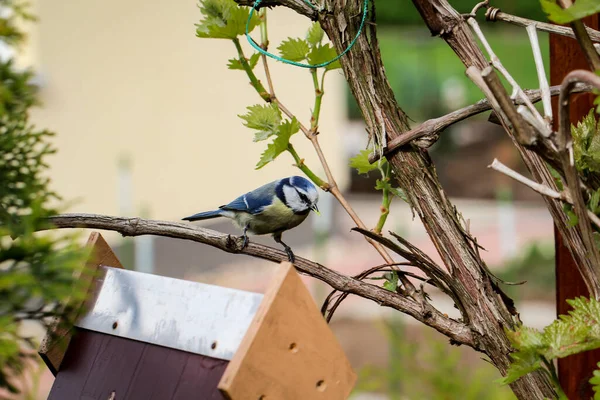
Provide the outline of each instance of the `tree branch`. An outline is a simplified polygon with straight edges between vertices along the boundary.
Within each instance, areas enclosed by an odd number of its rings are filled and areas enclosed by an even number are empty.
[[[497,8],[489,7],[485,15],[487,20],[492,22],[499,21],[507,22],[517,26],[526,27],[530,25],[535,25],[536,28],[541,31],[547,32],[569,37],[575,39],[575,35],[572,29],[567,27],[538,21],[524,18],[502,12]],[[586,30],[593,42],[600,43],[600,32],[586,26]]]
[[[300,14],[309,18],[313,21],[317,21],[318,10],[308,5],[305,1],[301,0],[263,0],[257,9],[265,8],[266,7],[271,8],[277,6],[283,6],[293,10]],[[255,0],[234,0],[240,5],[251,7],[255,4]]]
[[[492,108],[488,99],[483,99],[473,104],[457,110],[443,116],[427,120],[415,128],[401,134],[393,140],[389,141],[387,149],[384,152],[384,156],[388,156],[399,149],[399,148],[416,139],[426,136],[432,136],[439,133],[448,127],[454,124],[481,113],[491,110]],[[532,103],[538,103],[542,98],[542,92],[538,89],[533,90],[523,90]],[[573,93],[588,92],[592,90],[591,86],[580,84],[574,89]],[[556,85],[549,88],[551,97],[559,95],[560,91],[560,85]],[[372,153],[369,157],[369,162],[373,163],[381,157],[378,153]],[[514,104],[519,105],[524,103],[518,98],[514,100]]]
[[[187,223],[107,216],[94,214],[64,214],[49,218],[52,225],[57,228],[84,228],[108,230],[118,232],[124,236],[154,235],[187,240],[206,244],[230,253],[244,254],[278,263],[287,260],[286,252],[260,244],[249,242],[246,248],[242,249],[243,239],[208,229],[197,227]],[[377,286],[346,276],[312,261],[297,256],[294,265],[300,272],[321,280],[337,290],[356,295],[376,302],[382,306],[393,308],[409,315],[449,337],[457,343],[464,344],[476,348],[476,343],[473,339],[473,335],[466,325],[445,316],[435,309],[430,309],[426,314],[420,305],[411,299]]]

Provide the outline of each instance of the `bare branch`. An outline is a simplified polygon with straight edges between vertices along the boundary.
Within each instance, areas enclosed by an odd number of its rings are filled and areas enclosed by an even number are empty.
[[[536,182],[528,178],[509,168],[496,159],[494,159],[492,164],[487,167],[497,171],[527,186],[539,194],[566,202],[572,203],[570,197],[565,192],[558,192],[547,186]]]
[[[494,159],[493,163],[487,168],[491,168],[510,177],[519,182],[529,187],[536,192],[542,195],[563,201],[572,205],[573,203],[572,199],[568,192],[559,192],[545,185],[536,182],[528,178],[509,168],[496,159]],[[587,209],[587,214],[591,221],[600,229],[600,218],[591,211]]]
[[[533,23],[526,28],[530,41],[536,67],[540,89],[542,92],[542,99],[545,116],[549,122],[552,120],[552,111],[551,98],[548,81],[547,79],[537,33],[536,27]]]
[[[307,17],[314,21],[317,21],[318,11],[316,8],[313,8],[304,1],[302,0],[263,0],[257,9],[268,7],[269,8],[277,6],[283,6],[291,9],[302,15]],[[244,6],[252,7],[256,0],[234,0],[238,4]]]
[[[427,120],[415,128],[401,134],[397,137],[389,142],[387,147],[383,156],[387,156],[413,140],[426,136],[432,136],[439,133],[448,127],[454,124],[481,113],[491,110],[490,102],[485,98],[473,104],[457,110],[443,116]],[[532,90],[523,90],[532,103],[536,103],[540,101],[542,92],[538,89]],[[591,86],[582,84],[578,84],[572,93],[588,92],[592,90]],[[550,97],[558,96],[560,92],[560,85],[549,87]],[[373,163],[381,157],[378,153],[372,153],[369,157],[369,162]],[[524,103],[518,98],[514,100],[514,104],[519,105]]]
[[[209,245],[227,252],[244,254],[278,263],[287,259],[286,252],[252,242],[248,243],[246,248],[242,249],[243,239],[208,229],[197,227],[186,223],[152,220],[137,218],[128,218],[91,214],[64,214],[49,218],[55,228],[86,228],[108,230],[118,232],[125,236],[155,235],[193,241]],[[445,316],[431,307],[426,314],[420,304],[407,297],[389,291],[380,287],[348,277],[314,262],[297,256],[294,266],[301,272],[318,279],[328,284],[333,288],[340,291],[350,293],[374,301],[383,306],[393,308],[409,315],[421,322],[432,327],[458,343],[476,347],[472,334],[466,325]]]
[[[536,134],[517,112],[508,94],[502,84],[498,76],[495,72],[492,67],[489,66],[482,71],[482,76],[492,94],[498,102],[500,107],[512,125],[515,132],[515,136],[518,142],[525,146],[530,146],[536,142]]]
[[[524,18],[501,12],[498,8],[490,7],[486,13],[486,19],[493,22],[498,21],[507,22],[518,26],[525,27],[531,25],[535,25],[538,30],[546,32],[553,33],[564,36],[575,38],[575,35],[572,29],[567,27],[538,21]],[[593,42],[600,43],[600,32],[586,26],[586,30]]]

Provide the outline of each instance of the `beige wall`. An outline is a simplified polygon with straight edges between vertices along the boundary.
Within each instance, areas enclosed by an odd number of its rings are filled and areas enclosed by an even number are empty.
[[[154,219],[177,219],[191,213],[218,206],[240,194],[270,180],[299,172],[291,166],[293,159],[287,154],[257,172],[254,167],[266,145],[252,143],[252,133],[242,125],[237,115],[245,112],[245,107],[262,101],[252,90],[243,72],[225,69],[226,60],[234,56],[235,48],[229,40],[196,39],[194,24],[201,18],[195,2],[89,0],[85,1],[45,0],[36,2],[36,11],[40,19],[32,34],[32,51],[26,59],[33,62],[41,77],[44,108],[33,113],[36,124],[58,132],[55,142],[60,152],[50,160],[54,188],[68,200],[76,200],[70,211],[118,214],[118,158],[127,154],[132,160],[132,186],[134,214],[145,204]],[[320,138],[334,173],[343,187],[349,177],[341,141],[345,117],[342,74],[339,70],[328,73],[323,108]],[[307,124],[314,95],[309,71],[271,62],[272,71],[279,98]],[[291,11],[277,10],[269,14],[272,49],[287,35],[302,35],[310,22]],[[320,171],[317,159],[307,140],[299,134],[294,141],[300,153],[315,170]]]

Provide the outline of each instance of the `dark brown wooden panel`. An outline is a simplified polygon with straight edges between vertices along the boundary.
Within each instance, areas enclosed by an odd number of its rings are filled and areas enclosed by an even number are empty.
[[[158,346],[147,345],[144,350],[141,360],[124,399],[142,399],[153,400],[172,399],[177,387],[181,375],[189,357],[188,353]]]
[[[595,350],[567,357],[558,361],[558,371],[561,385],[569,399],[590,399],[593,395],[588,381],[600,358],[600,350]],[[555,227],[557,295],[557,314],[566,314],[570,308],[565,300],[580,296],[589,296],[586,286],[568,249],[564,244],[559,233]],[[589,69],[580,47],[574,39],[556,35],[550,35],[550,58],[551,62],[550,79],[551,85],[559,85],[567,73],[575,69]],[[580,94],[572,96],[571,111],[571,122],[577,122],[592,109],[593,96],[589,94]],[[584,19],[585,23],[592,28],[598,29],[600,25],[600,15],[595,16]],[[558,97],[554,97],[553,102],[555,129],[557,129],[556,123],[558,119],[557,106]]]
[[[220,360],[145,343],[85,330],[78,330],[71,342],[47,400],[106,400],[110,399],[145,400],[223,400],[217,385],[229,361]]]

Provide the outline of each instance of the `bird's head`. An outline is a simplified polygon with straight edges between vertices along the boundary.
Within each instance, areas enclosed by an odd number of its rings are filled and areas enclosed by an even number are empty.
[[[288,179],[288,182],[283,185],[283,191],[285,198],[285,204],[295,212],[293,213],[301,214],[310,212],[311,209],[318,214],[319,212],[317,207],[318,197],[318,193],[317,189],[308,179],[298,176],[293,176]]]

